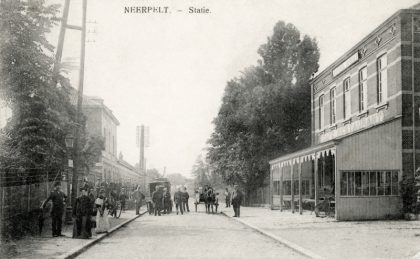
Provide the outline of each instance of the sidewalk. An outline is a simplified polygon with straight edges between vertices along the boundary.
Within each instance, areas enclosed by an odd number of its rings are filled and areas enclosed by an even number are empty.
[[[106,233],[100,234],[96,234],[93,229],[92,238],[88,239],[72,239],[72,232],[73,228],[72,225],[63,225],[62,233],[66,236],[60,237],[52,238],[50,221],[47,221],[41,236],[30,236],[14,242],[16,254],[12,255],[9,255],[8,258],[55,258],[64,256],[72,251],[76,251],[90,244],[94,240],[99,239],[107,235]],[[134,209],[128,211],[124,211],[118,219],[109,217],[111,225],[111,231],[116,227],[136,217]],[[141,214],[147,210],[144,205],[140,212]]]
[[[265,208],[241,207],[241,218],[232,218],[252,226],[268,234],[296,245],[321,257],[326,258],[412,258],[420,252],[420,221],[405,221],[401,220],[377,221],[339,222],[332,218],[318,218],[306,211],[301,215],[296,211],[293,215],[289,209],[282,212]],[[222,211],[228,216],[233,216],[233,209],[222,206]]]

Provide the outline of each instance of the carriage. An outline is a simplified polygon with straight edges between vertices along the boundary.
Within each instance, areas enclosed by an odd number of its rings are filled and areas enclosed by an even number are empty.
[[[215,193],[212,187],[205,185],[207,186],[197,188],[195,192],[195,203],[194,201],[195,207],[195,212],[197,212],[198,205],[200,204],[204,204],[206,209],[206,213],[210,213],[210,209],[213,214],[214,212],[214,206],[217,214],[218,206],[218,193]]]
[[[161,189],[166,188],[169,193],[171,193],[171,184],[167,178],[156,178],[156,179],[149,183],[148,186],[148,191],[145,198],[146,203],[149,214],[152,214],[154,211],[154,205],[152,199],[152,195],[158,185]],[[171,203],[169,207],[168,208],[170,214],[172,212],[173,202],[171,198]]]

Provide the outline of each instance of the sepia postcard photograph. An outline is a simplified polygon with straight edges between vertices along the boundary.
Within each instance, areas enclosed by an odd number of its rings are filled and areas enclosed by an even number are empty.
[[[0,258],[9,259],[83,259],[190,259],[279,259],[309,258],[316,259],[420,259],[420,0],[31,0],[0,0]]]

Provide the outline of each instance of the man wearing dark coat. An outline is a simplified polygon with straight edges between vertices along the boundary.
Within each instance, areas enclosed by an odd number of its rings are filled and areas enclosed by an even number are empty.
[[[86,185],[81,188],[81,195],[77,198],[73,207],[73,216],[74,220],[73,233],[73,238],[79,238],[86,239],[92,237],[91,227],[92,229],[91,217],[93,210],[91,199],[89,198],[88,193],[89,187]]]
[[[184,185],[182,195],[182,207],[184,211],[185,213],[185,211],[189,212],[189,207],[188,203],[189,195],[187,191],[187,189]]]
[[[234,212],[234,217],[240,217],[240,207],[242,202],[243,196],[242,192],[239,189],[238,185],[235,185],[234,187],[234,191],[232,194],[232,204]]]
[[[181,213],[181,215],[183,215],[182,198],[182,193],[179,186],[178,185],[177,190],[174,195],[174,199],[176,210],[177,216],[179,212],[178,209],[178,207]]]
[[[154,204],[154,208],[155,216],[157,216],[157,215],[161,216],[162,205],[163,201],[163,195],[162,191],[161,191],[159,186],[156,186],[156,190],[153,192],[152,196],[152,200]]]
[[[171,211],[172,204],[171,203],[171,195],[167,189],[168,188],[164,188],[163,195],[163,204],[164,204],[163,208],[164,210],[164,214],[169,214]]]
[[[65,200],[67,197],[60,189],[61,185],[58,181],[54,185],[54,189],[43,203],[41,206],[42,210],[48,202],[52,200],[52,208],[51,212],[52,224],[52,236],[55,237],[62,236],[61,232],[62,224],[62,219],[64,211],[65,205]]]

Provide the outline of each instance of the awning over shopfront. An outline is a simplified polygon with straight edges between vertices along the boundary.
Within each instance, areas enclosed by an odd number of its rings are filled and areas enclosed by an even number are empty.
[[[297,197],[299,212],[302,213],[302,200],[309,201],[316,205],[319,199],[319,189],[325,190],[329,188],[330,192],[334,195],[335,186],[335,157],[338,141],[331,141],[314,146],[289,154],[277,158],[270,161],[270,184],[272,200],[271,201],[272,205],[278,204],[282,210],[284,204],[289,204],[292,212],[295,213],[295,203]]]

